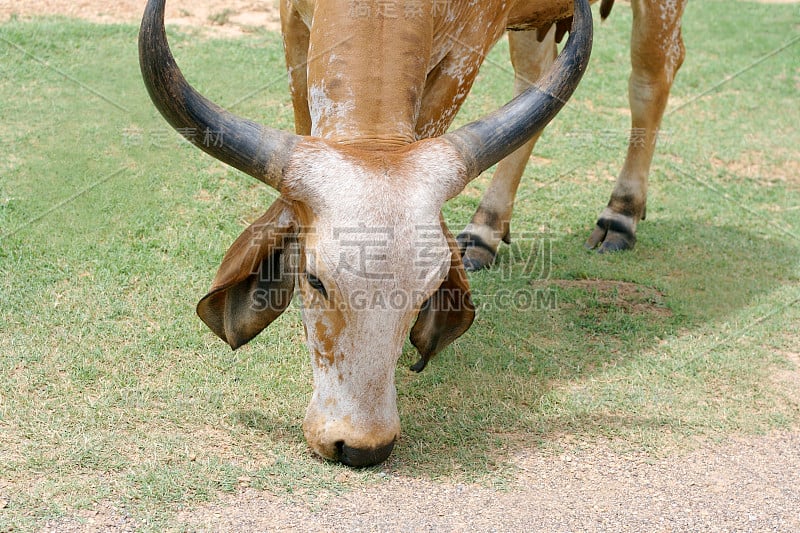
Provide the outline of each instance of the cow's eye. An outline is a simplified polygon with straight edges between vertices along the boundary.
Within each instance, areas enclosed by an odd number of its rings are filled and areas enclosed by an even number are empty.
[[[327,299],[328,295],[325,286],[319,278],[312,274],[307,272],[306,274],[307,280],[310,286],[319,292],[323,297]]]

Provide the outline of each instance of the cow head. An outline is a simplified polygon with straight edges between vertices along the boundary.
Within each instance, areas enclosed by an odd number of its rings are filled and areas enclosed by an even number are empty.
[[[284,176],[281,198],[239,237],[226,255],[209,294],[198,304],[198,315],[235,349],[255,336],[288,306],[296,283],[303,300],[303,317],[314,374],[314,391],[303,426],[310,446],[320,455],[355,465],[373,464],[386,458],[399,434],[393,371],[413,322],[412,339],[423,354],[422,363],[469,327],[474,314],[457,246],[439,217],[443,202],[457,190],[456,180],[465,172],[447,148],[428,142],[387,155],[338,148],[311,138],[297,144]],[[417,180],[406,179],[413,172]]]
[[[430,358],[471,326],[475,314],[458,248],[440,216],[443,203],[459,193],[471,179],[522,144],[554,116],[572,92],[585,67],[591,43],[591,20],[585,0],[577,6],[573,33],[545,85],[528,91],[494,114],[439,138],[422,140],[401,148],[354,147],[277,131],[234,116],[208,101],[187,84],[170,54],[163,25],[164,0],[149,1],[140,31],[140,61],[145,82],[156,107],[178,131],[213,131],[221,142],[200,143],[196,135],[189,138],[210,154],[279,190],[280,198],[236,240],[226,254],[209,292],[198,304],[198,314],[213,331],[235,349],[253,338],[287,308],[296,287],[302,296],[303,319],[313,368],[314,390],[303,426],[308,444],[318,455],[358,467],[382,462],[389,454],[400,431],[393,372],[408,334],[422,356],[413,369],[421,371]]]

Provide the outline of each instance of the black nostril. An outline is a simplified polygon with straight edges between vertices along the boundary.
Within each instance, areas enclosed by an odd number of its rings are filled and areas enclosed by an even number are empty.
[[[386,460],[393,450],[394,440],[390,441],[392,442],[378,448],[368,448],[366,449],[349,447],[341,441],[336,442],[337,449],[339,452],[339,460],[344,464],[348,466],[357,468],[370,466],[378,464]]]

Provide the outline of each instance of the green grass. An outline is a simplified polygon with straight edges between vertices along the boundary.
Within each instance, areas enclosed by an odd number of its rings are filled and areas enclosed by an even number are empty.
[[[591,67],[577,94],[538,144],[537,156],[548,161],[527,168],[513,225],[518,243],[502,249],[497,269],[470,278],[480,313],[472,329],[419,376],[406,370],[415,355],[408,345],[396,373],[404,435],[387,464],[342,478],[343,467],[321,462],[308,453],[300,426],[312,386],[298,309],[286,313],[250,345],[233,353],[194,316],[194,305],[209,285],[223,253],[248,221],[261,214],[275,196],[263,186],[180,142],[153,108],[139,79],[134,26],[99,26],[55,18],[0,25],[0,499],[11,498],[0,514],[0,529],[27,528],[106,501],[159,530],[176,510],[236,489],[244,475],[254,486],[309,500],[381,480],[382,472],[503,485],[511,474],[505,457],[516,449],[604,439],[653,453],[691,445],[694,439],[758,433],[798,424],[798,398],[772,377],[789,365],[784,355],[800,344],[800,168],[798,42],[749,69],[744,68],[796,38],[800,19],[797,6],[708,1],[689,3],[684,25],[688,57],[678,76],[651,177],[648,219],[640,225],[638,247],[631,253],[599,256],[581,247],[606,199],[623,157],[626,139],[629,9],[619,4],[606,24],[598,25]],[[233,40],[212,40],[171,32],[172,46],[186,75],[205,95],[243,115],[289,130],[292,122],[278,35],[266,34]],[[458,121],[462,123],[502,104],[512,91],[505,43],[497,45]],[[454,231],[467,221],[489,179],[486,174],[446,207]],[[512,312],[497,297],[503,289],[517,295],[539,291],[547,304]],[[546,270],[525,269],[530,242],[552,251]],[[728,75],[743,73],[705,94]]]

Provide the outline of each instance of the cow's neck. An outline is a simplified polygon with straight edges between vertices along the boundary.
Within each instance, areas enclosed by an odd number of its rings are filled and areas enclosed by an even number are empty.
[[[434,20],[430,13],[422,13],[410,22],[403,12],[402,3],[393,4],[398,11],[382,17],[376,13],[357,13],[352,8],[358,2],[316,2],[310,34],[308,77],[309,106],[312,122],[312,135],[346,143],[391,147],[405,145],[415,140],[415,128],[431,54]],[[424,1],[423,5],[430,9],[430,3]],[[374,7],[380,3],[367,3]]]

